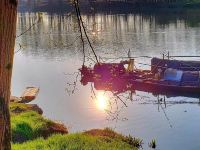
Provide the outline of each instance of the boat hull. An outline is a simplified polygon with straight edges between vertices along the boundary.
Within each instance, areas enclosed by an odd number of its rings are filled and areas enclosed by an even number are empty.
[[[129,72],[125,70],[122,69],[121,65],[115,64],[108,64],[96,66],[96,68],[92,69],[93,68],[88,68],[80,69],[82,77],[80,82],[84,85],[85,85],[89,82],[95,83],[94,84],[95,89],[100,90],[112,91],[116,92],[121,93],[125,91],[142,91],[151,93],[155,95],[165,95],[169,97],[182,96],[189,97],[200,98],[200,84],[199,80],[185,80],[184,82],[176,81],[171,81],[155,79],[154,74],[149,71],[143,70],[138,70],[133,72]],[[113,71],[113,67],[114,65],[114,69]]]
[[[149,82],[144,82],[136,80],[135,80],[131,82],[132,84],[132,89],[140,91],[149,92],[154,94],[155,95],[165,95],[169,97],[178,96],[184,96],[189,97],[200,98],[200,87],[198,86],[185,86],[167,85],[161,84]]]

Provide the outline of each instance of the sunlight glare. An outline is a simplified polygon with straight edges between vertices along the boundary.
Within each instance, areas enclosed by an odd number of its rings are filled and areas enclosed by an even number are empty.
[[[103,92],[99,92],[97,95],[96,103],[97,107],[101,110],[106,110],[108,106],[108,100],[106,96]]]

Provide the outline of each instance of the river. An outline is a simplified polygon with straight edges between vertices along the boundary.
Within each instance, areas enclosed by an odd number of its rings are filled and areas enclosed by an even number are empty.
[[[150,93],[136,92],[133,97],[133,101],[127,100],[127,108],[118,100],[118,105],[123,108],[114,116],[110,116],[104,109],[108,109],[105,100],[109,96],[102,95],[102,91],[95,91],[98,96],[99,93],[99,100],[95,100],[91,90],[91,85],[84,86],[80,84],[80,75],[77,80],[77,84],[73,93],[72,92],[74,87],[69,85],[76,81],[76,73],[83,63],[83,58],[81,42],[77,24],[76,17],[68,13],[64,14],[32,13],[18,13],[17,35],[26,31],[29,27],[35,23],[35,25],[22,35],[16,39],[16,43],[12,84],[12,94],[18,97],[27,86],[33,86],[40,87],[40,92],[37,98],[33,103],[38,104],[43,110],[46,117],[63,123],[68,127],[71,132],[81,131],[93,128],[99,128],[110,127],[124,134],[138,137],[143,139],[144,144],[143,148],[148,150],[148,144],[152,139],[156,139],[159,150],[195,150],[200,149],[199,136],[200,138],[200,108],[198,103],[198,99],[181,97],[176,97],[167,98],[167,106],[155,104],[157,98]],[[116,62],[121,60],[121,57],[126,57],[129,50],[132,56],[140,56],[144,55],[162,57],[162,53],[166,53],[169,51],[170,55],[200,55],[200,14],[198,10],[178,13],[174,12],[170,13],[162,12],[146,13],[123,13],[125,14],[109,13],[83,14],[83,19],[88,33],[98,57],[100,56],[102,61],[110,62],[114,60],[106,58],[118,58]],[[86,43],[86,65],[94,64],[94,57],[92,51]],[[149,66],[144,66],[139,63],[150,63],[150,59],[144,58],[138,58],[135,65],[139,68],[149,68]],[[37,22],[40,15],[41,21]],[[127,91],[124,96],[128,95]]]

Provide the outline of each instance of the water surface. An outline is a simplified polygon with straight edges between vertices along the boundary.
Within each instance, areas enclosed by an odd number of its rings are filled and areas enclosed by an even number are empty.
[[[119,112],[119,121],[113,120],[109,116],[95,100],[91,98],[91,85],[83,86],[79,84],[80,76],[78,79],[77,85],[74,93],[69,95],[69,83],[73,83],[76,79],[76,73],[83,63],[83,59],[82,48],[75,16],[67,14],[52,14],[42,13],[42,21],[38,23],[22,36],[16,39],[16,44],[13,76],[12,89],[13,95],[19,96],[26,86],[35,86],[40,87],[40,92],[37,99],[32,103],[37,103],[43,110],[46,117],[55,120],[60,121],[70,128],[70,132],[80,131],[95,128],[111,127],[127,135],[130,134],[142,138],[144,142],[144,149],[148,149],[147,146],[151,139],[155,138],[158,145],[158,149],[165,150],[174,149],[189,150],[195,150],[200,148],[199,138],[200,132],[199,128],[200,124],[200,108],[198,104],[198,99],[179,97],[166,99],[169,103],[165,109],[163,104],[158,110],[158,105],[153,102],[158,99],[151,94],[142,92],[137,92],[132,101],[127,101],[128,108],[125,107]],[[189,12],[178,14],[171,13],[167,14],[163,13],[158,14],[152,13],[105,14],[97,14],[83,15],[83,19],[89,35],[97,55],[101,57],[101,61],[110,62],[114,60],[105,58],[120,58],[114,61],[120,61],[122,57],[127,56],[127,52],[130,50],[132,56],[139,56],[144,55],[161,57],[163,53],[169,51],[171,55],[200,55],[200,18],[199,13]],[[17,32],[18,35],[38,20],[38,13],[19,13]],[[94,56],[86,43],[86,65],[93,65]],[[150,59],[142,58],[138,58],[135,65],[139,68],[149,68],[148,65],[142,65],[138,63],[150,63]],[[194,103],[173,104],[171,103],[181,101]],[[24,48],[18,51],[20,45]],[[123,106],[119,100],[118,105]],[[71,90],[74,90],[72,85]],[[96,91],[97,95],[100,92]],[[128,95],[128,92],[123,95]]]

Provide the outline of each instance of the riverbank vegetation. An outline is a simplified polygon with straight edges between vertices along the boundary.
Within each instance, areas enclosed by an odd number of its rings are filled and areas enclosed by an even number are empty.
[[[104,10],[117,10],[121,11],[130,10],[138,10],[136,9],[142,10],[140,9],[149,10],[153,10],[156,8],[163,8],[176,9],[195,8],[199,8],[200,4],[200,0],[89,0],[83,1],[79,1],[81,8],[82,12],[88,12],[95,11],[93,12]],[[54,0],[49,0],[45,2],[41,1],[33,0],[27,0],[26,2],[22,0],[19,1],[21,1],[18,9],[23,12],[26,11],[40,11],[53,12],[51,11],[60,12],[69,12],[73,11],[73,7],[69,1],[63,0],[58,0],[60,1]],[[124,8],[123,10],[120,8]]]
[[[40,108],[36,105],[19,103],[11,103],[10,107],[11,113],[11,121],[12,141],[15,142],[24,142],[28,140],[32,140],[39,137],[43,137],[46,138],[52,134],[59,133],[64,134],[68,133],[67,129],[63,124],[57,123],[45,118],[41,115],[42,113]]]
[[[36,105],[30,104],[14,103],[10,103],[11,117],[12,141],[12,150],[20,150],[25,149],[34,150],[38,149],[42,150],[57,149],[97,149],[95,148],[102,149],[127,149],[127,150],[131,149],[136,150],[140,148],[142,144],[142,140],[138,138],[134,138],[130,136],[125,136],[121,134],[117,133],[111,129],[107,128],[103,129],[94,129],[78,133],[72,133],[68,134],[68,130],[64,125],[50,120],[43,117],[40,108]]]
[[[130,149],[137,150],[138,148],[132,145],[118,137],[112,138],[108,136],[109,137],[98,136],[94,135],[90,135],[82,133],[74,133],[72,134],[63,135],[57,134],[58,135],[53,135],[47,139],[41,138],[39,138],[35,140],[30,141],[20,144],[13,144],[13,150],[19,150],[23,149],[36,150],[34,149],[47,150],[53,149],[57,150],[72,149],[108,149],[119,150],[124,149],[128,150]]]

